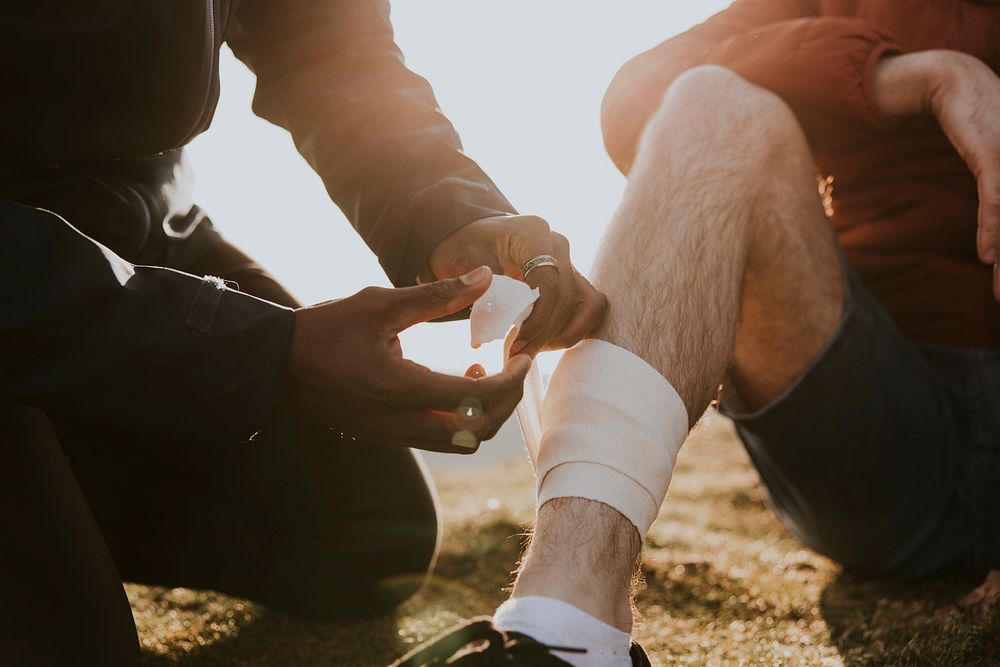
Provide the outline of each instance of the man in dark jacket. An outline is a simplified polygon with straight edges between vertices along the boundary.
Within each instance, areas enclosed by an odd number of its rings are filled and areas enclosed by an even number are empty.
[[[529,356],[546,347],[571,345],[596,328],[606,302],[571,266],[567,241],[537,217],[519,215],[462,148],[424,80],[407,70],[394,43],[385,0],[210,0],[165,5],[155,0],[104,0],[96,3],[25,3],[0,9],[0,78],[6,97],[0,108],[0,295],[0,495],[6,541],[0,555],[4,591],[0,664],[136,664],[139,650],[121,580],[217,589],[307,616],[351,616],[390,606],[413,592],[435,559],[438,526],[433,494],[412,448],[467,452],[451,441],[459,428],[487,440],[514,409]],[[285,128],[399,289],[367,289],[351,297],[303,309],[272,277],[222,238],[188,197],[189,175],[180,148],[209,125],[218,95],[218,56],[223,41],[257,74],[255,112]],[[542,293],[503,373],[487,378],[440,376],[401,357],[396,334],[407,326],[465,310],[489,285],[490,270],[525,279]],[[465,425],[454,409],[470,395],[482,404],[484,413]],[[529,277],[521,267],[540,257]]]

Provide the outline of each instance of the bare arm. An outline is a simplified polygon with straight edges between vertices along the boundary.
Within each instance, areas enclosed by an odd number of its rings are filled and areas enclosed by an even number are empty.
[[[994,266],[994,297],[1000,302],[1000,271],[997,266],[1000,255],[1000,116],[1000,79],[985,63],[970,55],[948,50],[934,50],[883,58],[876,68],[873,90],[875,104],[886,114],[899,119],[928,114],[933,115],[977,180],[979,196],[977,251],[981,261]]]

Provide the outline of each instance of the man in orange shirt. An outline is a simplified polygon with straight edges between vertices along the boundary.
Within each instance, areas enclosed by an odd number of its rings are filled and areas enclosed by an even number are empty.
[[[559,441],[567,423],[543,423],[542,447],[603,448],[626,454],[641,448],[651,465],[664,449],[674,453],[680,443],[658,435],[658,422],[686,416],[690,427],[724,384],[721,398],[786,525],[808,545],[858,572],[909,579],[945,572],[987,573],[1000,567],[1000,238],[1000,2],[841,0],[740,0],[708,21],[633,59],[615,76],[604,103],[603,123],[608,150],[630,182],[595,265],[593,283],[609,297],[610,314],[596,334],[630,371],[608,364],[600,382],[623,387],[617,395],[592,395],[573,419],[599,433],[586,414],[617,414],[615,405],[645,398],[615,376],[641,373],[625,351],[648,363],[684,403],[674,414],[632,415],[634,437],[587,444],[587,428],[576,428],[574,443]],[[582,478],[551,494],[540,470],[540,505],[534,537],[512,592],[492,623],[458,638],[490,638],[490,648],[470,654],[455,664],[484,665],[490,652],[506,652],[512,665],[644,665],[640,649],[630,645],[630,582],[644,533],[613,494],[595,494],[594,486],[643,475],[611,462],[586,485]],[[586,375],[580,359],[601,360],[600,353],[566,354],[553,378]]]

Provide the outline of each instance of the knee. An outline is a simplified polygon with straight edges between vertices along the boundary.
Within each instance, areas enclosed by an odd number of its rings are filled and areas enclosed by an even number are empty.
[[[439,549],[441,526],[439,514],[432,498],[414,504],[410,511],[402,515],[373,528],[373,539],[367,560],[369,564],[365,569],[365,577],[368,581],[369,591],[366,595],[372,608],[378,611],[388,610],[400,604],[417,592],[434,569]]]
[[[354,584],[348,587],[350,602],[349,615],[361,614],[384,613],[400,605],[420,590],[433,570],[437,558],[439,538],[439,523],[437,515],[424,513],[418,516],[399,517],[373,525],[367,531],[368,541],[361,550],[359,560],[353,572]]]
[[[808,148],[800,126],[789,106],[777,95],[749,82],[730,70],[716,66],[706,65],[693,68],[678,76],[668,88],[659,107],[649,121],[641,142],[658,144],[668,141],[674,146],[680,141],[708,153],[724,151],[729,159],[743,156],[752,159],[757,166],[769,157],[779,159],[791,149]]]
[[[433,569],[437,557],[440,534],[440,520],[433,496],[428,487],[410,498],[410,502],[393,512],[359,516],[344,524],[325,526],[318,535],[287,547],[281,581],[274,594],[273,604],[300,616],[329,619],[364,617],[389,611],[419,591]]]

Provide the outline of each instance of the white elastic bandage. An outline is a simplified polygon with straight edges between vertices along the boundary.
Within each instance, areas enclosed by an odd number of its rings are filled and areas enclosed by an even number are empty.
[[[585,340],[564,354],[544,393],[537,367],[533,364],[525,383],[524,398],[516,410],[536,473],[539,506],[556,497],[581,497],[605,503],[620,512],[635,525],[641,535],[645,535],[656,516],[666,494],[678,451],[688,432],[688,416],[683,402],[670,383],[646,362],[626,349],[604,341]],[[513,332],[507,339],[508,347],[514,336]]]
[[[602,502],[616,509],[636,526],[643,537],[655,519],[667,491],[678,451],[688,432],[688,417],[683,402],[671,385],[645,361],[625,349],[604,341],[588,339],[565,353],[549,383],[540,414],[541,438],[533,458],[537,477],[539,506],[557,497],[581,497]]]

